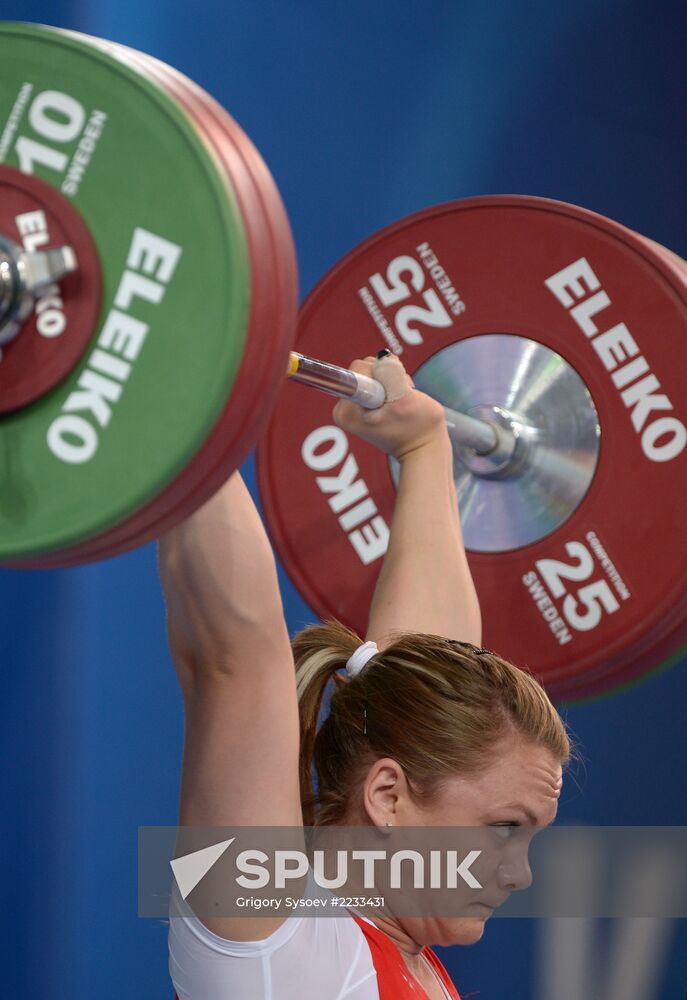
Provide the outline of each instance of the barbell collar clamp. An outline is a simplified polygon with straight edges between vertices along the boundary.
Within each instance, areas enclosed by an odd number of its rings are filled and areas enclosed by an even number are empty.
[[[482,405],[470,408],[466,414],[459,413],[460,417],[466,416],[479,425],[486,426],[492,430],[496,438],[495,446],[488,451],[483,451],[471,446],[459,432],[455,433],[451,424],[452,417],[457,411],[447,410],[447,423],[456,458],[474,475],[486,478],[504,478],[517,475],[526,466],[531,446],[537,438],[537,431],[523,422],[518,416],[496,405]]]
[[[8,238],[0,236],[0,345],[6,344],[19,334],[24,323],[32,311],[36,300],[42,291],[78,269],[76,254],[73,248],[67,245],[40,251],[27,251]]]

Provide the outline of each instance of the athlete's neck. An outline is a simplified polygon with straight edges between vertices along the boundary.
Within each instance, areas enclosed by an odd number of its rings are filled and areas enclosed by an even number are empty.
[[[418,965],[420,961],[419,956],[424,946],[416,942],[402,927],[393,917],[387,916],[375,916],[374,918],[370,918],[374,924],[390,938],[397,947],[407,962],[417,960]]]

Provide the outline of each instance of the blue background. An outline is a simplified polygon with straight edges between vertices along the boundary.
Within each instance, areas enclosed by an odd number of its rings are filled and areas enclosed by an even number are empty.
[[[369,233],[413,211],[442,200],[496,192],[533,193],[577,203],[617,219],[687,256],[685,101],[687,17],[684,4],[639,0],[510,3],[485,0],[319,3],[302,0],[212,0],[195,8],[180,0],[9,1],[1,16],[64,26],[107,37],[150,52],[193,77],[229,109],[261,149],[282,191],[298,246],[303,293],[341,255]],[[152,546],[104,564],[51,573],[0,572],[2,823],[3,890],[0,936],[4,949],[2,992],[7,999],[146,1000],[170,997],[164,923],[136,918],[136,841],[138,825],[174,823],[182,730],[181,705],[164,639],[164,620]],[[587,764],[565,791],[560,816],[568,822],[687,825],[685,796],[687,671],[684,662],[631,690],[566,710]],[[443,954],[464,996],[488,1000],[616,999],[602,972],[612,963],[614,927],[596,926],[591,933],[603,956],[584,958],[580,998],[536,985],[546,940],[544,923],[494,920],[480,945]],[[659,954],[652,988],[625,1000],[684,1000],[687,983],[687,935],[684,922],[663,927],[664,954]],[[293,631],[312,616],[284,577],[287,614]]]

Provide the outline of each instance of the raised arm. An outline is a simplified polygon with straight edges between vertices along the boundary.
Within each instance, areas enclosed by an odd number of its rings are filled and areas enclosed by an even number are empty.
[[[170,646],[185,701],[185,735],[180,816],[182,826],[299,825],[302,821],[298,776],[299,729],[294,668],[280,597],[273,554],[255,506],[239,475],[235,473],[215,497],[160,542],[160,572],[167,603]],[[266,937],[279,924],[280,920],[216,920],[206,922],[213,931],[228,938]]]
[[[423,393],[410,390],[378,411],[368,411],[344,401],[337,404],[334,417],[345,429],[357,434],[396,457],[400,464],[400,478],[388,549],[378,580],[370,613],[368,636],[383,648],[394,632],[411,631],[432,633],[481,645],[481,616],[477,597],[465,553],[453,477],[453,456],[442,407]],[[394,387],[390,395],[399,395],[400,361],[391,355],[378,365],[374,374]],[[351,366],[366,374],[373,374],[374,360],[366,359]]]

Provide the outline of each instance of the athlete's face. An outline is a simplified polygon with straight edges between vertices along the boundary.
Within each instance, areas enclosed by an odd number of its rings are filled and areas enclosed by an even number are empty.
[[[398,918],[403,930],[418,944],[469,944],[481,939],[485,922],[514,890],[527,888],[532,880],[527,854],[529,842],[536,829],[550,825],[555,819],[562,783],[562,767],[547,748],[523,741],[519,736],[510,736],[497,746],[493,764],[476,777],[467,778],[455,777],[445,781],[431,804],[419,804],[409,795],[404,773],[394,760],[379,760],[370,768],[364,790],[364,800],[369,819],[381,826],[389,822],[394,826],[490,827],[499,839],[495,850],[484,854],[492,870],[479,873],[483,890],[476,893],[461,917]]]

